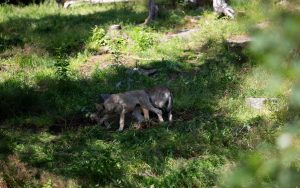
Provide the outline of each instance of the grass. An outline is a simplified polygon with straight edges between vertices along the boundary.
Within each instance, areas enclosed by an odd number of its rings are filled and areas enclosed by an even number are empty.
[[[263,69],[250,60],[248,52],[232,50],[224,44],[224,39],[229,36],[244,33],[248,31],[244,20],[218,19],[211,11],[189,10],[171,10],[164,13],[155,24],[146,27],[139,25],[147,15],[147,11],[138,5],[108,5],[86,6],[64,9],[52,5],[43,4],[20,7],[0,5],[0,41],[0,131],[0,185],[11,187],[180,187],[211,187],[217,185],[223,169],[229,164],[234,164],[241,154],[254,149],[263,142],[274,142],[274,137],[283,120],[277,116],[281,109],[279,104],[272,107],[277,110],[254,111],[244,103],[246,97],[278,97],[284,103],[284,92],[275,96],[265,90],[264,86],[269,76]],[[174,124],[166,123],[138,130],[129,125],[123,133],[114,132],[118,125],[114,122],[112,130],[107,130],[86,119],[86,114],[95,110],[93,105],[100,93],[113,93],[136,89],[150,88],[157,85],[165,85],[171,88],[174,96]],[[189,39],[168,38],[168,33],[175,33],[182,28],[189,28],[192,24],[184,16],[201,15],[201,19],[194,25],[200,27],[199,32]],[[137,65],[141,67],[158,69],[158,74],[150,77],[134,74],[129,74],[127,70]],[[109,35],[108,28],[110,24],[122,24],[122,34]],[[261,15],[255,17],[250,11],[249,20],[262,21]],[[254,6],[256,3],[243,5],[237,5],[237,9]],[[101,49],[106,46],[110,53],[101,55]],[[122,65],[114,65],[117,61]],[[108,64],[108,68],[100,67]]]

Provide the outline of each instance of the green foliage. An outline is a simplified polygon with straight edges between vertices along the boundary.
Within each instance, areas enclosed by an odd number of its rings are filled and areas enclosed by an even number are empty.
[[[300,185],[299,179],[300,175],[299,170],[299,146],[297,145],[299,134],[299,104],[297,98],[300,96],[298,92],[299,88],[299,84],[300,41],[298,35],[300,29],[298,26],[300,23],[300,16],[299,11],[293,11],[287,7],[283,7],[280,9],[275,9],[275,12],[270,12],[272,25],[263,31],[255,33],[255,40],[251,46],[251,50],[257,61],[263,64],[264,68],[271,72],[272,76],[269,80],[267,90],[273,93],[280,93],[284,90],[289,89],[291,93],[286,94],[289,99],[289,105],[291,110],[280,112],[284,117],[284,123],[287,124],[285,129],[277,133],[277,137],[273,138],[273,142],[260,147],[258,149],[242,159],[237,169],[235,170],[225,178],[224,187],[296,187]],[[272,10],[273,3],[268,4],[264,4],[265,8]],[[300,7],[299,3],[295,2],[289,6]],[[292,83],[287,89],[287,83]]]
[[[119,183],[122,173],[122,166],[119,151],[114,148],[112,144],[107,144],[100,140],[94,142],[91,149],[87,148],[82,150],[79,155],[72,159],[73,161],[72,166],[69,167],[68,171],[81,177],[89,180],[90,181],[94,181],[99,184],[109,184],[110,182],[114,182]]]
[[[69,78],[68,73],[69,69],[68,68],[69,64],[68,60],[64,59],[59,59],[54,65],[56,68],[56,74],[58,79],[61,80],[67,80]]]
[[[106,36],[106,31],[104,29],[97,26],[92,29],[92,35],[90,39],[89,46],[92,49],[97,49],[102,46],[104,46],[108,44],[108,40],[109,40]]]
[[[48,182],[43,185],[42,188],[52,188],[52,182],[50,178],[48,181]]]
[[[120,64],[121,63],[120,58],[122,48],[124,48],[126,41],[121,34],[117,31],[110,31],[108,34],[103,28],[99,28],[97,25],[92,31],[92,36],[88,44],[88,47],[93,50],[98,50],[102,47],[108,47],[109,51],[111,52],[113,56],[113,60],[116,64]]]
[[[132,30],[131,35],[131,37],[137,45],[138,46],[138,50],[145,50],[153,46],[154,45],[156,40],[155,39],[153,35],[149,32],[145,31],[146,30],[140,27],[136,27]]]
[[[122,36],[116,36],[112,37],[108,42],[108,45],[113,56],[113,59],[114,63],[119,64],[121,64],[122,63],[120,57],[121,53],[121,49],[125,46],[126,42],[123,38]]]
[[[6,5],[0,7],[0,41],[0,124],[0,188],[4,183],[9,187],[104,187],[210,187],[216,186],[223,168],[236,162],[240,154],[257,148],[260,143],[275,143],[275,137],[286,119],[284,102],[285,92],[281,90],[275,95],[264,90],[268,76],[262,67],[251,58],[259,53],[249,56],[247,50],[234,51],[225,44],[224,39],[233,34],[240,34],[248,31],[243,20],[218,19],[212,12],[186,9],[167,10],[150,26],[135,26],[144,20],[147,15],[147,9],[134,4],[124,5],[99,5],[76,7],[66,10],[53,5],[42,4],[38,6],[17,7]],[[164,85],[170,88],[174,96],[174,122],[157,125],[153,122],[145,123],[142,130],[135,130],[129,121],[124,133],[116,133],[118,121],[112,121],[112,130],[106,130],[87,119],[85,115],[94,111],[94,104],[98,99],[99,93],[114,93],[137,89],[149,88],[158,85]],[[244,171],[253,170],[244,176],[257,179],[255,186],[269,182],[268,171],[259,171],[267,158],[258,157],[258,163],[250,157],[246,161],[252,161],[250,165],[246,162]],[[279,97],[278,105],[271,104],[261,111],[254,111],[245,104],[245,98],[253,96],[264,97]],[[178,31],[199,25],[201,29],[193,36],[181,39],[169,36]],[[151,77],[129,72],[136,64],[140,68],[157,69],[157,73]],[[122,31],[105,31],[109,26],[118,23],[122,25]],[[236,4],[241,9],[252,9],[257,3]],[[257,21],[263,18],[263,14],[255,15],[251,12],[245,17]],[[189,17],[202,14],[198,23],[189,23]],[[258,58],[273,51],[262,46],[263,53],[259,54]],[[297,169],[299,164],[293,163],[291,170]],[[277,176],[273,173],[271,177],[274,183]],[[101,51],[102,47],[107,47],[108,51]],[[123,66],[112,66],[115,62]]]

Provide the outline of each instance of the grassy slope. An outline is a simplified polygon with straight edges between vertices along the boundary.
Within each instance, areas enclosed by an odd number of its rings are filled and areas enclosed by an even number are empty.
[[[206,187],[216,185],[221,172],[228,170],[242,152],[254,149],[260,143],[273,141],[274,130],[272,122],[279,126],[280,121],[274,113],[267,109],[259,112],[249,109],[244,102],[245,97],[254,96],[280,97],[263,90],[270,76],[247,57],[248,52],[236,52],[226,47],[223,40],[228,36],[247,32],[246,22],[239,20],[218,19],[210,12],[174,10],[164,14],[156,24],[146,28],[138,25],[146,16],[146,11],[138,6],[84,6],[66,10],[53,6],[42,5],[22,7],[0,6],[0,41],[0,116],[1,120],[0,145],[0,185],[5,182],[10,186],[30,186],[84,187],[107,186],[141,187],[153,185],[160,187]],[[132,89],[148,88],[157,85],[167,85],[174,93],[174,124],[167,123],[140,130],[130,127],[121,133],[106,130],[89,122],[85,117],[86,112],[93,110],[93,105],[99,93],[126,91]],[[110,24],[122,24],[125,35],[118,38],[124,42],[117,49],[118,57],[109,55],[94,61],[89,61],[97,52],[97,30],[91,30],[97,26],[106,30]],[[183,17],[197,14],[202,16],[196,25],[200,26],[200,31],[188,40],[171,39],[166,42],[158,42],[169,32],[174,32],[190,25]],[[149,77],[127,73],[126,69],[137,62],[140,66],[158,68],[159,75]],[[262,15],[250,13],[245,17],[253,23],[258,22],[264,19]],[[117,60],[123,62],[125,66],[112,66],[106,69],[96,68],[104,64],[110,64]],[[236,6],[241,10],[255,6],[255,2]],[[251,132],[244,131],[247,126],[251,126]],[[114,87],[122,80],[120,87]],[[139,61],[129,57],[139,57]],[[87,69],[86,74],[81,73]]]

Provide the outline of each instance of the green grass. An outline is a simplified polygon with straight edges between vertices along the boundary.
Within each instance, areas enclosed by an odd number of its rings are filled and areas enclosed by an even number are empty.
[[[209,187],[216,186],[226,165],[235,162],[243,152],[255,149],[260,143],[273,142],[275,132],[283,120],[277,117],[277,111],[282,110],[280,105],[273,107],[277,110],[254,111],[245,104],[245,97],[280,97],[280,102],[284,103],[284,92],[275,96],[265,90],[264,86],[269,77],[263,69],[250,60],[248,51],[236,51],[227,47],[223,40],[228,36],[246,33],[248,29],[244,20],[219,19],[210,11],[203,12],[199,10],[170,10],[161,15],[156,23],[149,26],[139,25],[147,15],[147,11],[139,5],[108,5],[86,6],[64,9],[51,5],[32,5],[24,7],[1,5],[0,10],[0,92],[0,185],[5,182],[9,187],[128,187]],[[114,122],[112,130],[107,130],[86,119],[86,114],[95,110],[93,105],[100,93],[113,93],[137,89],[149,88],[157,85],[169,86],[174,96],[174,123],[151,126],[142,130],[137,130],[128,125],[123,133],[115,132],[118,125]],[[163,41],[168,32],[173,33],[185,27],[191,27],[184,17],[198,14],[202,16],[196,25],[200,27],[199,32],[189,39],[170,39]],[[127,70],[136,64],[142,67],[158,69],[158,74],[151,77],[128,73]],[[123,28],[122,33],[114,38],[107,33],[108,26],[112,24],[121,24]],[[90,61],[105,45],[114,54],[108,54],[106,58]],[[112,65],[105,69],[98,67],[104,64],[112,64],[117,61],[122,65]],[[248,19],[263,20],[260,16],[256,18],[251,11]],[[247,126],[251,126],[251,131],[244,131]],[[237,7],[243,9],[251,4]],[[122,41],[117,46],[115,41]]]

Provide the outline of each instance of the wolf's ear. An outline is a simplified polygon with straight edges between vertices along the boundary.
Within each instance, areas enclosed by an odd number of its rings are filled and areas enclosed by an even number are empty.
[[[102,111],[104,108],[103,104],[101,104],[95,103],[96,108],[98,111]]]

